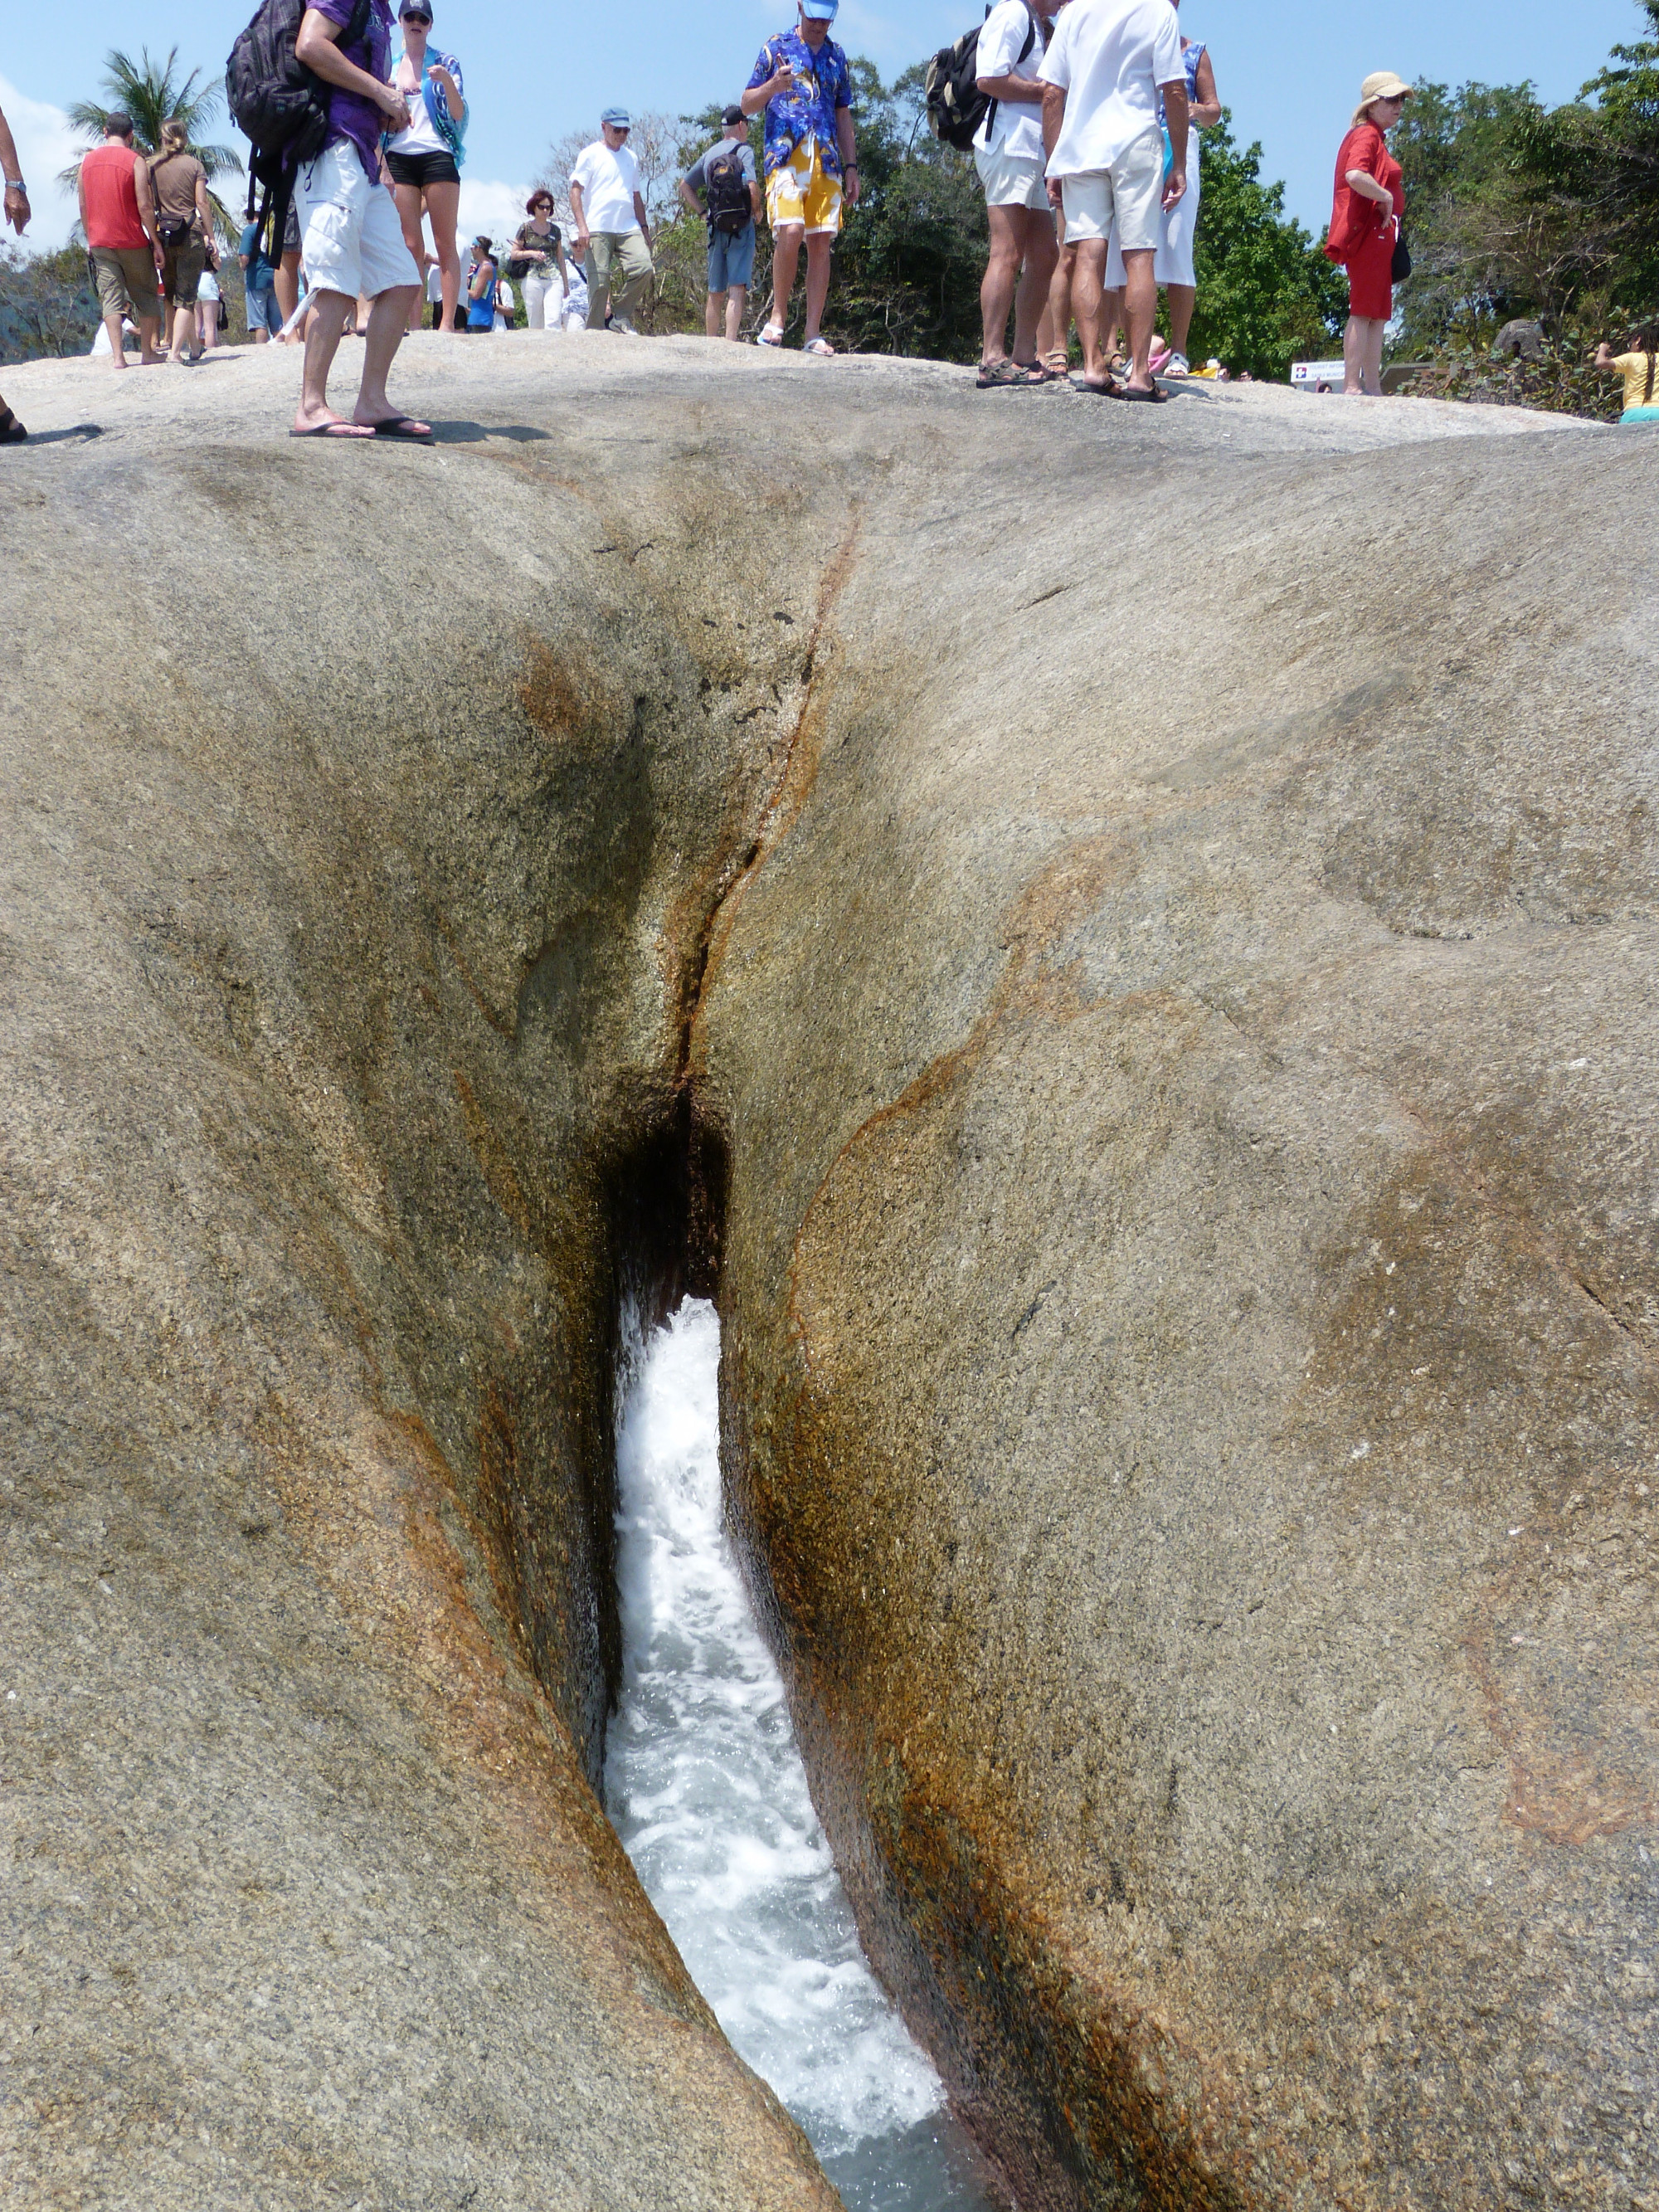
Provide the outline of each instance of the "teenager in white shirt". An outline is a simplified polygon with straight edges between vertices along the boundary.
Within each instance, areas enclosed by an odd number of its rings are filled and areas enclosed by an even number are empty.
[[[1042,82],[1036,75],[1060,0],[998,0],[980,31],[977,49],[977,88],[993,102],[975,138],[975,160],[986,195],[990,244],[981,295],[984,343],[977,385],[981,388],[1044,383],[1052,378],[1037,359],[1050,336],[1047,295],[1057,255],[1054,222],[1046,188],[1042,124]],[[1015,316],[1012,359],[1006,343],[1011,307]]]
[[[588,329],[605,328],[607,302],[611,307],[611,328],[633,335],[633,311],[653,272],[648,222],[640,187],[640,166],[627,143],[631,127],[627,111],[612,107],[601,118],[602,137],[583,149],[572,170],[569,185],[574,251],[583,262],[589,295]],[[614,299],[610,298],[618,271],[622,280]]]
[[[1164,0],[1073,0],[1061,14],[1038,74],[1044,81],[1043,131],[1050,204],[1064,210],[1067,246],[1077,246],[1072,301],[1085,356],[1079,389],[1154,403],[1164,400],[1148,367],[1157,299],[1153,264],[1163,211],[1175,207],[1185,193],[1189,106],[1176,10]],[[1109,374],[1102,346],[1103,285],[1108,243],[1115,217],[1122,255],[1132,366],[1127,386],[1119,386]],[[1160,92],[1168,124],[1168,167],[1158,106]]]

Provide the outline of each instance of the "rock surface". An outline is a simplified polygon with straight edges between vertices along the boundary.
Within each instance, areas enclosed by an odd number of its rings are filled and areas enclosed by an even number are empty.
[[[975,395],[960,372],[590,340],[411,345],[398,396],[442,419],[437,453],[281,443],[293,362],[255,355],[123,382],[79,364],[7,373],[30,429],[104,428],[8,454],[3,1382],[9,1578],[6,2187],[46,2203],[813,2204],[829,2195],[793,2130],[720,2043],[592,1801],[617,1632],[609,1580],[609,1352],[616,1275],[666,1207],[718,1218],[733,1504],[787,1664],[817,1793],[872,1951],[1026,2206],[1639,2206],[1659,2189],[1653,2098],[1655,1733],[1654,588],[1623,555],[1659,495],[1659,444],[1498,410],[1194,392],[1155,416],[1058,393]]]

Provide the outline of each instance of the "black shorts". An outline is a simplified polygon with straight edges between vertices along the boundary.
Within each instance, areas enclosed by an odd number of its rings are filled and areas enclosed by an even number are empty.
[[[387,149],[385,158],[393,184],[420,187],[442,183],[459,184],[459,169],[453,155],[447,150],[417,154],[401,154]]]

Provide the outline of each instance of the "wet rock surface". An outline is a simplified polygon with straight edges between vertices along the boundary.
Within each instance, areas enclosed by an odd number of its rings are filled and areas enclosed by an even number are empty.
[[[1504,411],[1209,392],[1150,416],[1054,393],[975,395],[957,372],[591,340],[410,346],[398,395],[440,422],[436,453],[285,444],[294,364],[253,356],[125,383],[78,365],[7,373],[8,398],[57,442],[7,455],[4,1279],[0,1379],[8,1577],[7,2186],[44,2203],[806,2204],[830,2201],[800,2137],[720,2041],[592,1796],[615,1665],[609,1364],[617,1260],[695,1116],[693,1212],[726,1216],[720,1288],[734,1505],[791,1678],[817,1795],[873,1954],[1027,2205],[1637,2205],[1659,2188],[1652,2092],[1656,1847],[1653,600],[1621,555],[1659,491],[1659,450]]]

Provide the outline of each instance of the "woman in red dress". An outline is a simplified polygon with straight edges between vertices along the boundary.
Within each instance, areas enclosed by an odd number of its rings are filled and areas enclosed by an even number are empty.
[[[1385,328],[1392,314],[1392,263],[1404,201],[1401,167],[1387,149],[1386,133],[1396,123],[1413,89],[1391,71],[1367,75],[1361,87],[1360,101],[1337,157],[1332,217],[1324,250],[1328,258],[1347,268],[1352,309],[1345,334],[1345,394],[1380,394],[1381,359]]]

